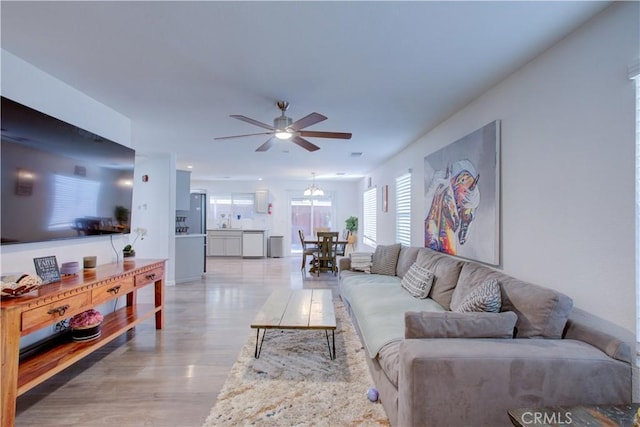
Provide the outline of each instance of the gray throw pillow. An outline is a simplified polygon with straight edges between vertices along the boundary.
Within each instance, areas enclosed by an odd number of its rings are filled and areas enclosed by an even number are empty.
[[[428,297],[434,278],[434,274],[429,270],[414,263],[409,269],[402,279],[401,286],[409,292],[413,296],[420,299],[424,299]]]
[[[468,295],[462,300],[458,306],[453,306],[451,311],[462,312],[491,312],[496,313],[500,311],[502,300],[500,287],[496,278],[487,280],[472,288]]]
[[[405,313],[405,338],[513,338],[514,329],[518,316],[513,312],[490,313],[484,312],[470,312],[466,313],[450,312],[414,312],[410,311]]]
[[[388,245],[379,245],[377,246],[373,256],[371,269],[371,273],[384,275],[395,276],[396,274],[396,266],[401,247],[401,244]]]

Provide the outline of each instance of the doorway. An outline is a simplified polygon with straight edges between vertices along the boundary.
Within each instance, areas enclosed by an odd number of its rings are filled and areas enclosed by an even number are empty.
[[[301,229],[305,237],[309,239],[315,238],[314,229],[319,228],[325,228],[334,229],[334,209],[331,197],[323,196],[317,197],[292,197],[290,200],[291,222],[291,253],[302,253],[302,248],[298,232]]]

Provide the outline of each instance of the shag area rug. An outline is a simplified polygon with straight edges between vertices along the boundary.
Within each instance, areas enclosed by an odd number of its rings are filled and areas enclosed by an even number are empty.
[[[375,385],[370,376],[365,358],[367,357],[341,301],[335,301],[337,327],[335,332],[336,360],[331,360],[324,330],[267,330],[259,360],[254,358],[256,338],[255,329],[250,335],[231,371],[204,426],[245,426],[249,425],[272,426],[390,426],[381,404],[369,402],[366,391]]]

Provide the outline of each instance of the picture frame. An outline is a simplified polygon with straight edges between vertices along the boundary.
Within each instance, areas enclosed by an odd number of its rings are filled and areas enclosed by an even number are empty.
[[[35,267],[36,273],[42,280],[42,284],[46,284],[62,280],[61,277],[57,262],[56,256],[47,256],[45,257],[39,257],[33,259]]]

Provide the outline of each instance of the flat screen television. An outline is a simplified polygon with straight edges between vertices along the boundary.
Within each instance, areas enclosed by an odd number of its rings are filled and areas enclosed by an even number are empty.
[[[130,230],[135,150],[127,147],[1,96],[1,143],[0,148],[1,172],[0,228],[2,245],[67,239],[109,234],[127,234]]]

